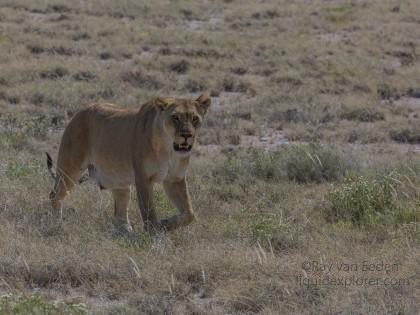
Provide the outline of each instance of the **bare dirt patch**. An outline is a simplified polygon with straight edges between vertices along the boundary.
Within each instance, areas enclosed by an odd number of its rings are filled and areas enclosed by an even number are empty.
[[[224,20],[223,17],[216,16],[212,17],[211,17],[207,20],[191,20],[187,21],[183,27],[185,27],[189,30],[195,32],[216,31],[220,31],[222,28],[222,24]]]
[[[352,32],[343,30],[342,31],[338,31],[334,32],[323,33],[319,35],[320,39],[327,42],[338,43],[336,42],[350,41],[352,36]]]
[[[290,145],[290,143],[283,134],[280,130],[275,130],[271,128],[263,128],[260,136],[253,135],[241,135],[241,142],[240,146],[244,148],[250,148],[261,149],[265,151],[275,150],[282,146]]]

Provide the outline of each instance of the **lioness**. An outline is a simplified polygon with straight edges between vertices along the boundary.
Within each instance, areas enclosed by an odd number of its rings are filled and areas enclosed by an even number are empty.
[[[194,219],[194,215],[187,186],[186,173],[190,158],[191,151],[196,139],[197,132],[211,103],[210,96],[206,92],[195,100],[166,98],[156,98],[146,103],[139,109],[128,109],[109,104],[93,104],[78,112],[72,119],[64,131],[59,150],[56,171],[54,171],[51,158],[47,152],[47,162],[48,168],[55,181],[54,189],[49,193],[54,215],[61,218],[61,201],[78,181],[85,170],[89,169],[89,176],[94,178],[102,189],[111,189],[114,200],[114,213],[115,223],[119,228],[128,233],[132,231],[127,210],[130,199],[130,185],[134,183],[136,187],[139,206],[146,230],[157,229],[171,230],[190,223]],[[159,221],[155,213],[153,202],[153,183],[162,183],[167,196],[180,213],[169,218]]]

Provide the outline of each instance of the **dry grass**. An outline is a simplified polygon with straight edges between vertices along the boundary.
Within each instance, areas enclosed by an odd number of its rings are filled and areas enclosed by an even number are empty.
[[[418,155],[420,102],[419,97],[419,6],[415,0],[329,1],[266,1],[257,4],[251,0],[183,1],[155,1],[149,4],[132,0],[117,1],[5,0],[0,5],[1,32],[0,115],[0,294],[12,294],[0,299],[0,314],[14,306],[18,315],[48,309],[49,314],[78,313],[74,305],[86,304],[89,313],[110,314],[419,314],[420,209],[419,186],[420,164]],[[193,202],[199,221],[176,232],[153,236],[143,233],[135,199],[130,210],[136,232],[132,239],[120,238],[111,226],[111,197],[90,183],[78,187],[65,202],[63,227],[53,228],[48,221],[48,194],[52,184],[43,161],[44,150],[56,152],[63,127],[77,110],[91,101],[106,101],[134,107],[157,95],[186,96],[196,95],[208,89],[213,97],[213,109],[204,125],[189,177]],[[372,284],[314,284],[327,276],[336,279],[371,279]],[[174,212],[160,189],[155,196],[161,216]],[[390,271],[362,270],[365,263],[397,265]],[[372,282],[390,279],[400,282],[389,285]],[[359,267],[347,270],[337,268],[343,263]],[[379,186],[383,177],[389,181],[386,186]],[[330,272],[321,267],[332,263]]]

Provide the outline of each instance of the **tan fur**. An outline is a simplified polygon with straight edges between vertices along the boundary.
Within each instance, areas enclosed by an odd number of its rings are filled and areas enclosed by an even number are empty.
[[[186,175],[191,151],[185,151],[194,145],[197,131],[210,104],[210,97],[204,93],[197,100],[158,98],[143,105],[140,109],[127,109],[109,104],[94,104],[78,112],[69,123],[63,134],[57,161],[57,174],[54,188],[50,195],[52,207],[56,215],[61,217],[61,201],[78,181],[84,171],[89,168],[90,176],[95,178],[100,186],[111,190],[114,198],[115,223],[125,231],[131,231],[127,210],[130,198],[130,185],[135,184],[139,205],[145,228],[172,230],[180,226],[187,225],[194,219],[194,215],[187,186]],[[180,213],[164,220],[159,221],[155,213],[152,194],[154,183],[162,183],[168,197]]]

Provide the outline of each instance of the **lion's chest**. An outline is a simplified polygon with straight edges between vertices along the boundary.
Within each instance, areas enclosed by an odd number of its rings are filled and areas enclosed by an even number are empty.
[[[154,170],[148,174],[152,182],[160,183],[164,181],[173,181],[180,180],[185,177],[186,173],[187,164],[180,159],[173,158],[161,163],[160,163],[154,167],[148,168],[146,164],[146,170]]]

